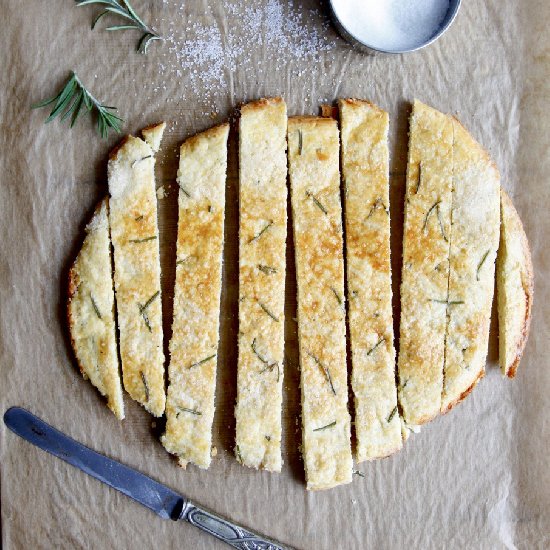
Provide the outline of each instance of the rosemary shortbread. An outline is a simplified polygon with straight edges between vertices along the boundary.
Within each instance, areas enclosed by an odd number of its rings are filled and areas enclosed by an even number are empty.
[[[449,265],[449,240],[451,221],[453,157],[453,123],[447,116],[415,100],[410,121],[409,155],[407,168],[401,297],[400,344],[398,364],[399,400],[405,424],[415,426],[429,421],[440,413],[443,381]]]
[[[491,310],[494,286],[495,262],[499,241],[500,209],[500,178],[497,168],[485,151],[456,119],[451,118],[453,126],[453,185],[449,260],[450,268],[447,298],[446,303],[439,305],[447,313],[447,325],[445,341],[445,353],[444,378],[441,408],[442,412],[447,411],[469,394],[480,378],[484,375],[487,352]]]
[[[166,407],[166,431],[161,440],[166,449],[179,457],[180,465],[185,467],[189,461],[207,469],[211,461],[212,427],[214,412],[222,269],[224,232],[225,190],[229,125],[225,124],[201,133],[185,141],[181,147],[178,176],[179,194],[179,206],[174,313],[170,345],[169,384]]]
[[[240,171],[239,280],[239,343],[236,418],[236,457],[245,466],[273,471],[281,471],[281,428],[284,345],[284,303],[287,212],[286,105],[281,98],[260,100],[241,107],[239,146]]]
[[[165,406],[164,371],[159,245],[154,170],[155,163],[153,146],[157,146],[164,128],[163,124],[146,129],[147,138],[152,145],[136,137],[127,136],[111,154],[108,167],[111,236],[114,249],[115,284],[121,358],[124,386],[132,398],[139,402],[154,416],[162,416]]]
[[[527,341],[531,320],[531,315],[534,287],[533,269],[530,250],[526,235],[517,211],[505,191],[501,188],[501,225],[500,244],[496,262],[499,329],[499,360],[501,368],[503,374],[511,378],[515,376],[520,361]]]
[[[86,228],[86,237],[69,273],[67,316],[73,349],[81,372],[107,399],[108,406],[119,420],[125,418],[116,342],[114,312],[114,295],[112,275],[108,212],[108,199],[104,199],[98,205],[91,220]]]
[[[401,423],[398,411],[395,372],[395,355],[393,327],[390,248],[388,113],[366,101],[349,99],[340,101],[342,173],[345,184],[345,211],[348,309],[352,363],[352,385],[355,403],[355,429],[357,441],[356,456],[358,462],[385,457],[402,448]]]
[[[350,418],[347,406],[348,396],[347,375],[343,245],[339,166],[339,135],[336,121],[328,118],[296,117],[288,120],[289,167],[297,280],[298,326],[302,398],[302,448],[308,489],[313,490],[329,488],[352,481],[352,459],[350,441]]]

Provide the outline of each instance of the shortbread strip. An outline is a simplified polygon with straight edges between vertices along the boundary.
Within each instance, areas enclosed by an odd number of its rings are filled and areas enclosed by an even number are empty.
[[[397,404],[392,303],[390,248],[388,113],[366,101],[349,99],[339,101],[342,148],[341,146],[343,180],[345,184],[345,214],[349,326],[352,357],[352,385],[355,403],[356,458],[358,462],[385,457],[402,448],[401,424]]]
[[[347,375],[343,243],[339,167],[339,134],[336,121],[328,118],[298,117],[289,119],[288,132],[291,193],[298,296],[298,327],[302,399],[302,448],[308,490],[325,489],[350,482],[352,475],[352,459],[350,441],[350,418],[347,407],[348,395]]]
[[[160,272],[159,239],[154,171],[155,162],[153,150],[149,144],[138,138],[129,135],[111,154],[108,167],[111,235],[114,249],[115,282],[117,313],[120,341],[120,349],[124,386],[131,397],[140,403],[154,416],[162,416],[165,407],[164,366]],[[158,134],[165,126],[159,125]]]
[[[281,471],[281,428],[284,343],[284,299],[286,262],[287,186],[286,132],[287,126],[286,106],[282,98],[260,100],[243,106],[241,110],[239,143],[240,181],[239,268],[239,343],[236,414],[236,456],[241,463],[249,467],[277,471]]]

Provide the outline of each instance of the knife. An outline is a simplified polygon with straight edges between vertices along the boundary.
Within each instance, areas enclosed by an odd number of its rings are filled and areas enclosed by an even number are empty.
[[[117,490],[148,508],[164,519],[184,520],[235,548],[242,550],[291,550],[291,548],[262,537],[240,526],[218,516],[196,505],[188,499],[149,477],[133,469],[90,449],[54,428],[23,408],[13,407],[4,412],[4,422],[9,429],[27,441],[72,465],[109,486]]]

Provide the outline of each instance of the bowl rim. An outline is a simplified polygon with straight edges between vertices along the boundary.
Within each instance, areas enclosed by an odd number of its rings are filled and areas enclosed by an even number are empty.
[[[446,16],[447,20],[445,24],[440,28],[438,32],[431,37],[426,41],[412,48],[404,49],[386,49],[372,45],[359,38],[355,35],[346,27],[338,16],[334,7],[334,0],[329,0],[329,4],[332,17],[335,22],[338,29],[345,40],[353,45],[353,41],[366,48],[373,51],[390,54],[402,54],[417,51],[428,46],[434,42],[444,34],[455,20],[463,0],[449,0],[450,6]]]

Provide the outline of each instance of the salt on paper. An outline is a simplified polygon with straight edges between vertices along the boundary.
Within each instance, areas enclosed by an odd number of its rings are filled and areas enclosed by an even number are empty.
[[[376,49],[392,51],[399,51],[417,48],[429,40],[437,33],[449,10],[450,6],[449,0],[333,0],[333,8],[336,15],[347,31],[360,41]]]

